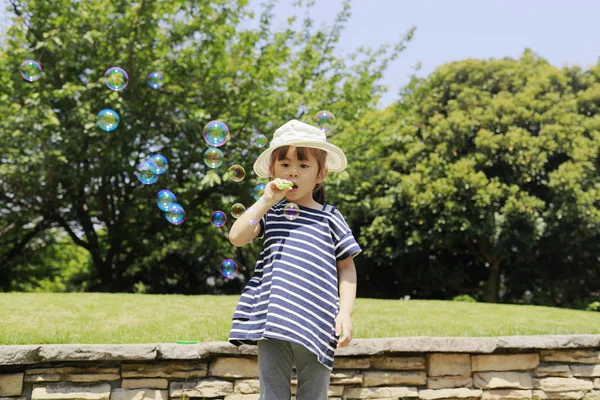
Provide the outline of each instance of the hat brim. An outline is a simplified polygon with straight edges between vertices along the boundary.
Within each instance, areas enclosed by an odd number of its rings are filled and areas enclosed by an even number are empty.
[[[271,156],[273,151],[278,148],[286,146],[306,147],[324,150],[327,154],[326,166],[329,172],[339,172],[344,170],[347,165],[347,160],[343,151],[338,147],[328,142],[314,141],[295,141],[292,143],[281,143],[276,146],[269,148],[259,155],[253,166],[254,171],[258,177],[265,178],[269,178],[269,168],[271,161]]]

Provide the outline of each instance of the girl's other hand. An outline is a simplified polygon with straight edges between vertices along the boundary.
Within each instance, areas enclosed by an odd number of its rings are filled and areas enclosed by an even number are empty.
[[[340,311],[335,319],[335,333],[338,337],[342,334],[341,340],[339,340],[337,348],[341,348],[347,346],[351,342],[352,338],[352,332],[353,328],[352,323],[352,318],[350,314],[344,311]]]
[[[277,178],[266,184],[264,192],[263,197],[262,197],[267,203],[274,204],[282,200],[287,192],[291,189],[291,186],[292,182],[285,179]],[[278,186],[282,185],[289,185],[280,190]]]

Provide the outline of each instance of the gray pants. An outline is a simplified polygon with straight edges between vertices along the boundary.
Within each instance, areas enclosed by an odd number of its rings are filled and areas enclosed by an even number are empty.
[[[291,400],[291,379],[293,363],[295,361],[298,378],[298,384],[296,396],[296,400],[327,400],[327,395],[330,377],[330,370],[319,362],[316,355],[308,350],[304,346],[291,342],[275,339],[258,340],[258,352],[260,391],[259,400]]]

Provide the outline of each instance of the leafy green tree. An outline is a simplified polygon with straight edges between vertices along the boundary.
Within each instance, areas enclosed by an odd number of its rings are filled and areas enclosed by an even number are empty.
[[[386,282],[389,292],[394,290],[390,282],[399,283],[406,290],[408,284],[415,284],[420,296],[432,295],[432,282],[442,288],[434,296],[480,293],[478,282],[485,281],[480,294],[487,302],[497,302],[501,293],[505,301],[522,301],[526,291],[540,303],[545,295],[551,305],[570,304],[600,290],[600,207],[599,151],[600,141],[600,65],[586,72],[578,68],[558,69],[527,49],[520,59],[466,60],[443,65],[425,79],[414,79],[404,92],[401,101],[383,112],[367,115],[355,130],[346,130],[338,139],[343,143],[366,149],[355,154],[348,176],[363,176],[362,182],[340,179],[341,192],[351,191],[344,199],[358,202],[360,209],[353,214],[353,221],[360,229],[367,265],[380,267],[368,277],[376,282]]]
[[[330,27],[315,27],[309,16],[301,20],[291,16],[287,28],[273,29],[273,1],[267,3],[256,18],[245,0],[161,0],[123,1],[95,0],[82,2],[11,0],[9,10],[15,16],[0,49],[0,141],[2,145],[0,175],[2,222],[0,229],[0,274],[5,274],[18,263],[18,255],[47,230],[59,228],[77,245],[89,251],[94,273],[91,290],[170,292],[237,291],[253,265],[255,248],[234,249],[226,239],[226,227],[218,230],[209,223],[210,214],[219,208],[227,213],[235,201],[250,206],[252,188],[259,182],[250,170],[260,149],[250,144],[253,132],[271,133],[275,127],[296,116],[309,121],[319,109],[330,109],[339,117],[339,131],[359,120],[368,109],[373,108],[383,88],[378,82],[390,61],[398,56],[412,35],[412,29],[395,44],[362,51],[347,59],[335,48],[351,10],[346,2]],[[230,128],[230,139],[224,147],[225,163],[213,171],[202,162],[207,147],[202,134],[205,123],[217,119],[223,120]],[[140,185],[134,174],[137,164],[153,153],[162,153],[169,161],[169,170],[153,185]],[[156,193],[165,187],[173,191],[188,214],[184,224],[170,226],[156,206]],[[130,78],[126,90],[116,93],[106,88],[103,73],[112,66],[124,67]],[[28,58],[39,61],[44,69],[40,80],[26,83],[19,75],[19,64]],[[110,133],[96,127],[96,114],[107,107],[120,114],[120,126]],[[218,266],[223,258],[235,258],[240,265],[241,280],[220,280]],[[239,184],[228,179],[227,168],[236,163],[246,168],[247,178]],[[147,74],[159,70],[166,76],[164,86],[155,91],[146,84]],[[299,1],[298,12],[311,10]]]

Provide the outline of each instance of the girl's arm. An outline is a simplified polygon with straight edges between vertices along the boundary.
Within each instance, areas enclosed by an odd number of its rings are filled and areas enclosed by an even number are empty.
[[[238,218],[230,229],[229,236],[230,242],[235,246],[240,247],[247,244],[257,237],[260,231],[260,226],[259,221],[273,205],[281,200],[284,196],[286,192],[290,190],[291,186],[289,181],[277,178],[266,185],[263,196],[257,201]]]
[[[352,256],[343,260],[337,261],[338,278],[339,284],[340,310],[336,319],[336,335],[344,334],[339,342],[337,347],[345,347],[352,339],[352,316],[354,308],[354,303],[356,296],[356,283],[357,279],[356,270]]]

